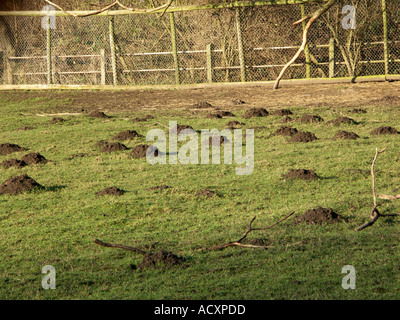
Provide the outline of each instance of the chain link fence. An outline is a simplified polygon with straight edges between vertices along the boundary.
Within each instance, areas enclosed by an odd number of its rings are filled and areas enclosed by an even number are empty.
[[[5,84],[17,84],[108,85],[152,85],[275,80],[284,65],[290,60],[301,44],[304,24],[293,25],[293,22],[315,11],[318,5],[270,5],[215,9],[166,12],[162,17],[158,14],[102,15],[86,17],[52,16],[0,16],[0,83]],[[400,0],[386,1],[385,13],[381,1],[360,0],[340,1],[311,26],[308,45],[299,58],[286,72],[284,79],[349,77],[394,74],[400,74]]]

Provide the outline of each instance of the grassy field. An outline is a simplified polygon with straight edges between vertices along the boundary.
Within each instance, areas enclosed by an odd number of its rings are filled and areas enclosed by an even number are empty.
[[[371,130],[381,126],[392,126],[400,130],[400,108],[380,105],[357,106],[367,110],[365,114],[350,113],[351,108],[331,108],[329,103],[312,107],[286,105],[296,119],[304,114],[318,114],[326,121],[309,124],[295,122],[288,124],[300,130],[313,132],[319,139],[308,143],[289,142],[287,137],[272,135],[282,124],[279,116],[244,119],[245,105],[231,109],[236,118],[207,119],[204,112],[193,113],[188,109],[159,108],[151,112],[155,119],[144,122],[132,122],[132,118],[149,114],[142,110],[110,110],[111,119],[92,119],[85,114],[61,116],[67,121],[56,124],[51,123],[52,116],[43,117],[36,114],[52,114],[73,108],[73,97],[80,93],[63,91],[56,100],[46,95],[31,97],[28,93],[14,100],[18,93],[0,92],[0,143],[15,143],[30,150],[1,156],[0,162],[37,151],[51,161],[47,164],[7,169],[0,167],[0,183],[12,176],[26,174],[47,188],[18,195],[0,195],[0,299],[329,299],[400,299],[399,218],[381,218],[371,227],[359,232],[353,230],[368,220],[373,203],[369,170],[376,148],[388,148],[378,159],[375,170],[378,193],[400,194],[400,135],[371,136]],[[145,136],[149,128],[165,128],[153,123],[157,121],[167,126],[170,119],[197,129],[223,129],[231,119],[247,124],[242,127],[266,126],[255,131],[255,166],[252,175],[238,176],[234,173],[237,165],[150,165],[143,159],[134,159],[129,156],[130,150],[103,154],[94,145],[101,140],[111,141],[111,137],[122,131],[133,129]],[[133,269],[142,259],[142,255],[118,249],[101,247],[93,243],[93,238],[154,251],[163,249],[187,258],[183,263],[172,267]],[[271,247],[266,249],[232,247],[217,251],[197,250],[239,239],[254,216],[253,227],[266,227],[293,211],[296,216],[266,231],[253,231],[247,239],[261,239]],[[294,220],[308,210],[319,206],[332,209],[344,218],[344,222],[324,225],[293,224]],[[281,177],[291,169],[313,169],[320,177],[317,181],[289,180]],[[42,290],[42,269],[47,264],[56,268],[56,290]],[[344,265],[353,265],[356,271],[356,290],[343,290],[342,284]],[[112,185],[126,191],[123,196],[95,196],[96,192]],[[333,140],[337,130],[353,131],[361,137],[356,140]],[[379,200],[381,213],[398,212],[399,202]],[[349,116],[359,124],[337,126],[325,124],[339,116]],[[196,196],[196,191],[207,189],[217,192],[217,196],[210,198]],[[145,141],[145,137],[121,142],[130,148]],[[172,188],[156,191],[147,189],[165,184]],[[29,125],[31,130],[16,130]]]

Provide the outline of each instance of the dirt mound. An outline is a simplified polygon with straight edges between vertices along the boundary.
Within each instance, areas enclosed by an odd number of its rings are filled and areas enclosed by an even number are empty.
[[[189,129],[193,130],[194,132],[194,130],[191,126],[187,125],[183,125],[177,124],[176,130],[176,134],[179,134],[182,130]],[[174,134],[175,132],[172,128],[170,131],[170,134]]]
[[[286,117],[282,119],[281,123],[289,123],[295,121],[290,117],[286,116]]]
[[[158,185],[160,186],[151,187],[146,190],[151,191],[155,191],[164,190],[172,187],[165,185]]]
[[[352,132],[343,131],[339,131],[335,134],[334,139],[350,139],[352,140],[360,138],[356,133]]]
[[[217,196],[217,193],[211,190],[205,189],[204,190],[200,190],[196,192],[196,196],[199,197],[206,197],[211,198]]]
[[[286,116],[294,114],[288,109],[280,109],[278,110],[274,110],[271,114],[275,116]]]
[[[124,131],[117,134],[117,135],[112,138],[114,140],[131,140],[138,137],[143,137],[134,130],[127,130],[129,131]]]
[[[103,112],[99,111],[95,111],[91,112],[88,116],[94,118],[109,118],[111,117],[107,115]]]
[[[218,111],[215,113],[221,117],[235,117],[235,116],[232,112],[226,111]]]
[[[60,117],[54,117],[50,122],[54,124],[61,123],[65,122],[66,120]]]
[[[198,109],[209,108],[213,108],[213,107],[210,103],[204,101],[196,103],[189,107],[192,108]]]
[[[227,123],[227,126],[230,127],[241,126],[245,124],[238,121],[234,120],[236,121],[231,121]]]
[[[159,152],[159,150],[153,146],[150,146],[145,144],[141,144],[134,147],[132,153],[131,151],[131,155],[132,157],[137,159],[146,157],[146,155],[148,152],[150,156],[152,154],[156,157],[158,156]]]
[[[5,181],[1,186],[0,184],[0,194],[7,194],[14,195],[32,190],[33,189],[42,189],[43,187],[38,183],[34,180],[25,174],[26,175],[11,177]]]
[[[344,124],[350,125],[351,124],[358,124],[352,118],[344,117],[346,116],[341,116],[334,120],[331,120],[326,123],[328,125],[336,125],[338,126]]]
[[[363,114],[367,113],[367,111],[363,109],[357,108],[355,108],[350,111],[352,113]]]
[[[232,99],[232,104],[237,105],[245,104],[246,103],[242,100],[238,99]]]
[[[29,153],[31,154],[24,155],[21,160],[25,162],[29,165],[35,164],[33,165],[40,164],[46,164],[48,161],[45,157],[38,153]]]
[[[120,196],[124,194],[124,191],[119,189],[120,188],[114,187],[108,187],[100,191],[95,193],[97,195],[102,196],[107,195]]]
[[[141,269],[151,268],[170,267],[177,265],[185,261],[185,258],[183,257],[178,256],[171,252],[163,250],[153,253],[146,253],[143,257],[142,261],[137,265]]]
[[[7,155],[16,152],[18,152],[26,150],[26,149],[15,144],[5,143],[4,144],[0,144],[0,155]]]
[[[7,169],[12,167],[21,168],[28,165],[25,161],[20,160],[16,159],[11,159],[9,160],[3,161],[0,165],[6,168]]]
[[[275,131],[274,135],[291,136],[296,135],[294,134],[298,133],[298,130],[295,128],[284,126],[281,127]]]
[[[250,119],[248,118],[257,117],[264,117],[269,115],[269,113],[266,109],[262,108],[252,108],[248,110],[247,110],[243,116],[243,118]]]
[[[388,126],[384,126],[377,128],[372,131],[371,134],[376,135],[394,134],[399,134],[399,133],[395,128]]]
[[[302,169],[292,169],[286,174],[282,176],[290,180],[298,179],[307,180],[316,180],[318,179],[318,175],[312,170]]]
[[[311,142],[315,140],[317,140],[317,138],[314,133],[309,132],[305,132],[299,131],[295,135],[294,134],[290,140],[292,142]]]
[[[305,222],[308,224],[317,224],[334,223],[342,221],[342,217],[333,211],[333,209],[329,208],[324,208],[320,207],[316,209],[310,209],[305,212],[302,216],[298,218],[296,222],[299,223]]]
[[[206,140],[210,146],[214,144],[215,145],[217,145],[219,140],[219,144],[222,145],[224,143],[228,143],[230,142],[228,138],[225,136],[213,136],[208,138],[210,139]]]
[[[154,116],[150,115],[147,115],[143,117],[137,117],[132,120],[134,122],[144,122],[148,120],[154,119]]]
[[[298,119],[299,122],[304,123],[316,123],[323,122],[324,120],[323,118],[318,115],[311,115],[307,114]]]
[[[221,115],[217,114],[209,114],[205,117],[208,119],[221,119],[222,117]]]
[[[104,141],[100,141],[95,145],[98,147],[100,147],[100,151],[103,152],[108,152],[123,151],[128,149],[125,145],[118,142],[114,142],[112,143]]]

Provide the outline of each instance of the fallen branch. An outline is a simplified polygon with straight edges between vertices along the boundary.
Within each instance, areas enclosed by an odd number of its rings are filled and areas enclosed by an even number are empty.
[[[291,60],[284,66],[274,84],[274,89],[278,89],[280,81],[288,67],[295,62],[300,55],[304,50],[306,46],[308,39],[308,33],[311,26],[317,19],[327,11],[335,4],[337,0],[328,0],[323,6],[312,14],[310,14],[297,21],[292,24],[296,25],[305,21],[309,19],[304,29],[303,34],[303,40],[301,46]]]
[[[112,9],[113,7],[118,5],[120,7],[126,10],[133,11],[148,13],[161,10],[164,9],[161,15],[162,16],[164,15],[166,11],[171,5],[173,1],[174,0],[170,0],[165,4],[161,6],[154,8],[150,9],[136,8],[128,7],[124,5],[118,0],[115,1],[99,10],[84,14],[75,14],[67,11],[58,5],[48,0],[45,0],[45,2],[54,7],[60,10],[66,14],[75,17],[86,17],[96,15],[108,10]]]
[[[100,240],[96,239],[94,239],[94,243],[95,243],[101,246],[106,247],[114,248],[118,248],[130,251],[144,255],[148,253],[148,252],[145,251],[137,248],[123,245],[119,244],[106,243]]]
[[[252,228],[252,224],[256,218],[255,216],[250,222],[247,227],[247,229],[241,238],[235,241],[229,242],[225,244],[206,248],[198,249],[201,250],[220,250],[228,247],[235,246],[243,247],[248,248],[262,248],[266,249],[271,247],[269,246],[245,244],[241,243],[247,236],[251,231],[258,231],[265,230],[269,229],[273,227],[292,216],[295,212],[291,212],[290,214],[281,219],[277,222],[267,227],[261,228]]]
[[[381,205],[377,204],[377,199],[375,187],[375,180],[374,167],[379,154],[383,153],[386,149],[387,148],[385,148],[380,151],[376,148],[376,150],[374,158],[371,167],[372,188],[373,202],[374,205],[370,215],[371,221],[368,222],[364,224],[357,228],[356,227],[356,231],[360,231],[366,228],[371,226],[381,217],[391,217],[400,216],[400,214],[382,214],[378,211],[377,207]]]

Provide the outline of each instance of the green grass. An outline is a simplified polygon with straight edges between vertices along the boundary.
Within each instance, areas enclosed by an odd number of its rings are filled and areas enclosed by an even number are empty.
[[[307,144],[290,143],[286,137],[271,135],[280,125],[280,117],[243,119],[240,111],[235,119],[249,126],[267,126],[255,133],[255,169],[250,176],[235,176],[235,165],[150,165],[143,159],[131,159],[128,151],[103,154],[93,145],[100,140],[109,140],[120,131],[134,129],[145,136],[150,127],[145,123],[135,123],[125,120],[141,115],[137,113],[114,113],[111,120],[91,119],[85,116],[64,116],[68,121],[62,124],[50,124],[50,118],[36,116],[37,113],[51,113],[71,103],[67,90],[65,100],[29,99],[14,102],[4,94],[0,93],[0,143],[10,142],[29,148],[29,152],[39,152],[52,162],[44,165],[30,166],[20,169],[0,167],[0,184],[9,177],[26,173],[47,189],[14,196],[0,195],[0,298],[5,299],[400,299],[399,218],[382,218],[372,227],[358,233],[354,229],[369,219],[372,204],[371,181],[368,173],[376,148],[389,147],[376,163],[377,188],[379,193],[398,194],[400,177],[399,136],[371,136],[370,131],[378,126],[391,125],[400,130],[399,110],[380,107],[367,108],[368,114],[349,114],[360,124],[337,127],[320,124],[292,124],[298,129],[315,133],[319,140]],[[330,225],[295,225],[288,220],[267,231],[250,233],[248,239],[262,238],[272,247],[268,250],[233,247],[220,251],[200,251],[196,249],[225,243],[240,238],[250,220],[255,216],[254,227],[268,226],[294,210],[299,215],[317,206],[330,207],[345,218],[346,222]],[[153,245],[153,250],[164,249],[186,257],[182,265],[170,268],[132,270],[130,265],[140,263],[142,256],[131,252],[100,247],[93,243],[94,238],[113,243],[119,243],[145,249]],[[230,119],[212,120],[178,110],[164,110],[155,112],[156,120],[167,125],[169,120],[191,125],[195,129],[215,128],[222,129]],[[314,169],[322,178],[316,181],[286,181],[281,176],[292,168]],[[320,114],[327,122],[348,110],[323,107],[310,109],[288,106],[298,116],[305,113]],[[57,290],[42,290],[42,267],[50,264],[57,269]],[[356,290],[344,290],[341,285],[343,265],[353,265],[356,270]],[[120,197],[97,197],[94,193],[108,186],[116,186],[128,192]],[[355,131],[361,138],[354,141],[338,141],[331,139],[338,130]],[[206,188],[216,191],[221,195],[214,198],[197,198],[195,192]],[[398,212],[398,203],[380,200],[382,212]],[[124,142],[129,148],[146,141],[144,137]],[[0,157],[0,162],[13,158],[21,158],[27,151]],[[162,191],[149,191],[145,189],[163,184],[173,187]],[[15,131],[22,126],[34,126],[33,130]],[[88,153],[85,157],[70,157],[78,153]]]

